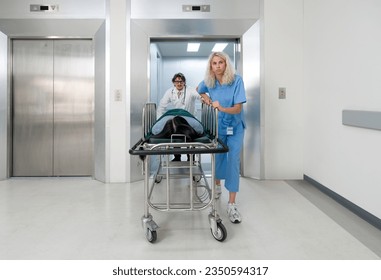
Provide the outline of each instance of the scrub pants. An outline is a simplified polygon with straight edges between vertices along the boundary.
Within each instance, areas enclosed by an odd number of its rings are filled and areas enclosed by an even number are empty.
[[[233,135],[220,135],[218,136],[221,141],[228,146],[229,150],[228,153],[217,153],[215,156],[216,175],[216,179],[224,179],[226,189],[230,192],[239,192],[240,166],[240,155],[243,144],[244,130],[239,131],[241,132],[237,132]]]

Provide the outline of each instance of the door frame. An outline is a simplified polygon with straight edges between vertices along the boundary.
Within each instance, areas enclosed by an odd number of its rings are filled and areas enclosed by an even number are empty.
[[[106,35],[106,23],[104,19],[62,19],[58,20],[54,19],[0,19],[0,62],[0,78],[1,82],[0,91],[0,98],[1,104],[6,108],[0,108],[0,181],[11,177],[11,168],[12,164],[11,159],[12,143],[11,118],[12,98],[11,94],[12,90],[11,77],[12,70],[11,59],[11,39],[28,39],[32,38],[39,39],[53,38],[74,39],[91,39],[94,43],[94,53],[96,69],[95,73],[94,126],[94,156],[93,161],[94,179],[105,182],[106,180],[106,132],[104,126],[106,119],[106,102],[105,104],[107,77],[107,67],[106,58],[109,51],[106,47],[106,43],[109,39]]]
[[[31,176],[36,177],[77,176],[86,177],[93,176],[94,170],[92,162],[94,155],[94,132],[94,79],[94,62],[93,39],[71,38],[12,38],[10,42],[10,50],[12,59],[11,68],[11,106],[10,110],[11,114],[10,129],[11,129],[10,140],[11,147],[10,158],[10,176],[13,177],[27,177]],[[40,167],[32,166],[21,159],[19,149],[23,152],[24,145],[14,149],[15,139],[20,139],[13,131],[15,123],[15,114],[14,109],[18,106],[15,102],[16,84],[14,80],[16,77],[14,61],[15,55],[13,52],[15,49],[15,44],[29,48],[30,41],[33,47],[39,46],[35,53],[40,53],[41,48],[48,46],[48,56],[45,57],[51,66],[49,73],[49,89],[44,86],[37,88],[39,99],[41,95],[41,90],[48,95],[43,94],[44,99],[49,100],[48,107],[44,106],[47,110],[48,115],[43,115],[48,117],[49,123],[43,122],[44,126],[47,126],[43,134],[48,131],[47,138],[43,139],[44,146],[46,142],[52,146],[47,149],[38,144],[37,138],[33,142],[44,150],[39,151],[35,151],[28,149],[24,151],[28,154],[32,151],[32,155],[38,156],[38,155],[47,152],[47,157],[43,157],[44,166]],[[57,75],[56,69],[63,63],[57,64],[57,60],[62,62],[63,60],[56,56],[56,51],[62,44],[70,44],[70,49],[75,50],[69,56],[78,54],[78,45],[82,51],[84,45],[86,51],[85,56],[88,57],[86,63],[87,75],[92,75],[90,88],[86,85],[83,92],[92,99],[92,103],[91,108],[87,109],[86,116],[90,117],[89,121],[91,122],[90,127],[85,125],[86,133],[82,135],[86,138],[80,137],[84,140],[78,139],[78,143],[73,148],[73,143],[69,150],[74,151],[77,146],[83,147],[77,151],[80,153],[83,151],[82,156],[73,161],[73,164],[64,164],[67,152],[60,153],[61,149],[58,147],[67,147],[65,150],[68,150],[67,143],[63,144],[65,140],[61,140],[62,136],[57,138],[57,134],[65,137],[73,134],[73,128],[69,129],[69,134],[65,133],[56,134],[67,126],[61,121],[68,117],[74,120],[78,118],[65,114],[63,115],[59,113],[68,111],[62,108],[62,106],[58,106],[58,111],[56,110],[58,105],[63,103],[57,103],[57,100],[66,100],[59,89],[66,86],[58,82],[67,75]],[[76,164],[81,162],[81,158],[90,159],[89,165],[77,165],[77,170],[75,167]],[[21,163],[21,172],[16,172],[15,167],[20,166]],[[70,91],[65,91],[65,96],[72,96]],[[76,75],[69,74],[73,79],[78,80]],[[91,143],[84,143],[83,140],[91,141]],[[20,91],[25,92],[24,85]],[[29,61],[31,57],[29,56],[25,58]],[[20,155],[17,158],[15,152]],[[88,76],[84,77],[88,81]],[[20,98],[24,98],[24,93]],[[34,105],[39,106],[39,104],[34,103]],[[42,127],[38,124],[37,128]],[[90,146],[91,150],[86,149]],[[34,68],[34,65],[28,65]],[[75,55],[74,59],[78,58]],[[78,88],[78,83],[75,84]],[[88,136],[92,137],[89,140]],[[62,104],[69,104],[65,102]],[[44,76],[48,73],[47,71]]]
[[[264,134],[262,130],[264,124],[263,111],[263,105],[261,101],[260,78],[260,50],[259,46],[260,36],[260,22],[256,19],[131,19],[131,48],[130,52],[134,54],[131,58],[130,64],[135,66],[130,78],[131,82],[130,87],[131,95],[128,106],[130,113],[130,136],[128,143],[137,143],[141,128],[141,109],[149,99],[150,87],[149,79],[150,59],[150,44],[151,38],[169,39],[184,38],[188,39],[207,38],[227,38],[234,39],[239,38],[241,43],[241,61],[237,68],[242,75],[245,85],[247,97],[254,102],[249,102],[245,105],[246,127],[243,152],[249,154],[249,157],[245,155],[242,160],[242,175],[251,178],[264,179]],[[144,179],[140,171],[141,167],[137,157],[130,157],[130,181],[136,181]],[[254,49],[255,55],[250,54]]]

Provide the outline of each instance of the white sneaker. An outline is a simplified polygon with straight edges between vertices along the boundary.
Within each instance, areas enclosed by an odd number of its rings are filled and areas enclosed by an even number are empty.
[[[229,202],[228,206],[227,211],[229,218],[232,223],[240,223],[242,221],[241,214],[239,212],[235,203],[231,204]]]
[[[221,189],[221,185],[215,185],[215,198],[218,199],[221,195],[222,191]]]

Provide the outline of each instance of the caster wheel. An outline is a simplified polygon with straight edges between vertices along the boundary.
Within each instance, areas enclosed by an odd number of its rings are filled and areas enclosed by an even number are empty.
[[[146,236],[147,240],[151,243],[154,243],[157,239],[157,233],[156,231],[152,231],[149,229],[147,229],[146,232]]]
[[[192,178],[194,182],[198,183],[199,182],[201,181],[201,176],[193,176],[193,178]]]
[[[156,176],[155,179],[155,183],[160,183],[162,180],[162,176]]]
[[[216,240],[221,242],[225,240],[227,236],[227,232],[225,226],[221,223],[223,222],[217,222],[217,230],[215,233],[211,228],[211,232],[213,236]]]

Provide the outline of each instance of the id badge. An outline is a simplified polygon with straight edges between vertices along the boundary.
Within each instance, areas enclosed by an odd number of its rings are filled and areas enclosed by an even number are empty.
[[[227,135],[233,135],[233,127],[227,127]]]

